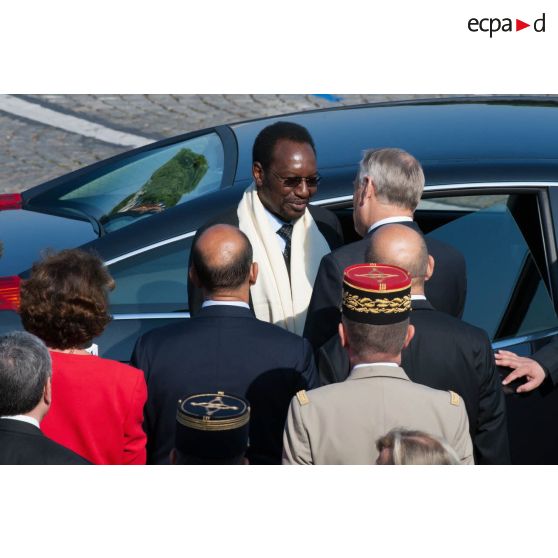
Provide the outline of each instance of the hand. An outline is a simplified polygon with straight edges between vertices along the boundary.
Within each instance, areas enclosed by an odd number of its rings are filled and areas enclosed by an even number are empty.
[[[509,367],[514,370],[504,378],[502,384],[506,385],[519,378],[526,377],[528,381],[518,387],[516,391],[520,393],[532,391],[540,386],[544,380],[546,376],[544,369],[535,361],[529,358],[519,356],[512,352],[503,350],[499,350],[495,355],[496,364],[499,366]]]

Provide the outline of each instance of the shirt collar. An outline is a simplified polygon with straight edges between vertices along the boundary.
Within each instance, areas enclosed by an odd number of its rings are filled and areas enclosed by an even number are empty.
[[[38,421],[33,417],[25,415],[15,415],[13,416],[4,416],[0,417],[0,419],[4,419],[15,420],[28,423],[35,426],[40,429],[40,425]]]
[[[384,362],[382,363],[371,363],[358,365],[352,368],[347,380],[357,380],[365,378],[383,377],[396,378],[409,381],[409,378],[400,366],[392,362]]]
[[[245,308],[250,309],[249,304],[241,301],[221,301],[209,300],[205,300],[202,305],[202,308],[221,305],[224,306],[233,306]]]
[[[396,363],[392,362],[376,362],[374,363],[364,363],[356,365],[351,369],[354,370],[359,368],[368,367],[372,365],[376,365],[389,366],[396,367],[400,366]]]
[[[411,300],[422,300],[426,301],[427,299],[425,295],[412,294],[411,296]]]
[[[281,219],[272,213],[266,208],[264,206],[264,210],[268,218],[268,219],[273,231],[276,232],[280,230],[283,225],[288,224],[292,224],[287,222],[286,222]]]
[[[410,217],[406,216],[396,216],[394,217],[389,217],[378,221],[371,225],[368,230],[368,233],[383,225],[388,224],[404,222],[411,222],[414,220]]]

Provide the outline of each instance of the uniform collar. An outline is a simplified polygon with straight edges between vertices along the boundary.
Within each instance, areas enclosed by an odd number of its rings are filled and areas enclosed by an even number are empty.
[[[408,376],[400,366],[392,366],[386,363],[372,363],[364,365],[360,365],[352,369],[347,380],[354,380],[375,377],[390,377],[410,381]]]

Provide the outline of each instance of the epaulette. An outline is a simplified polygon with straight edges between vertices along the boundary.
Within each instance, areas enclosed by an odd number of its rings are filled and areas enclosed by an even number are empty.
[[[306,405],[310,403],[310,401],[305,390],[301,390],[296,393],[296,396],[300,405],[302,406]]]
[[[450,398],[450,404],[455,406],[459,406],[460,404],[461,399],[459,395],[456,392],[449,390]]]

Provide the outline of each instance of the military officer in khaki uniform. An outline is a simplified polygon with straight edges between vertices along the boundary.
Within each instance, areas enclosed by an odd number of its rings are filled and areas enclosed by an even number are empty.
[[[375,440],[396,427],[423,431],[446,439],[464,464],[473,464],[473,453],[466,410],[462,400],[457,393],[436,390],[411,382],[400,365],[401,351],[412,339],[414,328],[409,323],[411,278],[406,271],[398,267],[379,264],[360,264],[347,267],[344,273],[342,319],[339,329],[342,344],[348,352],[351,365],[351,373],[345,382],[328,385],[309,392],[301,391],[291,400],[283,440],[283,464],[374,464],[378,456]]]

